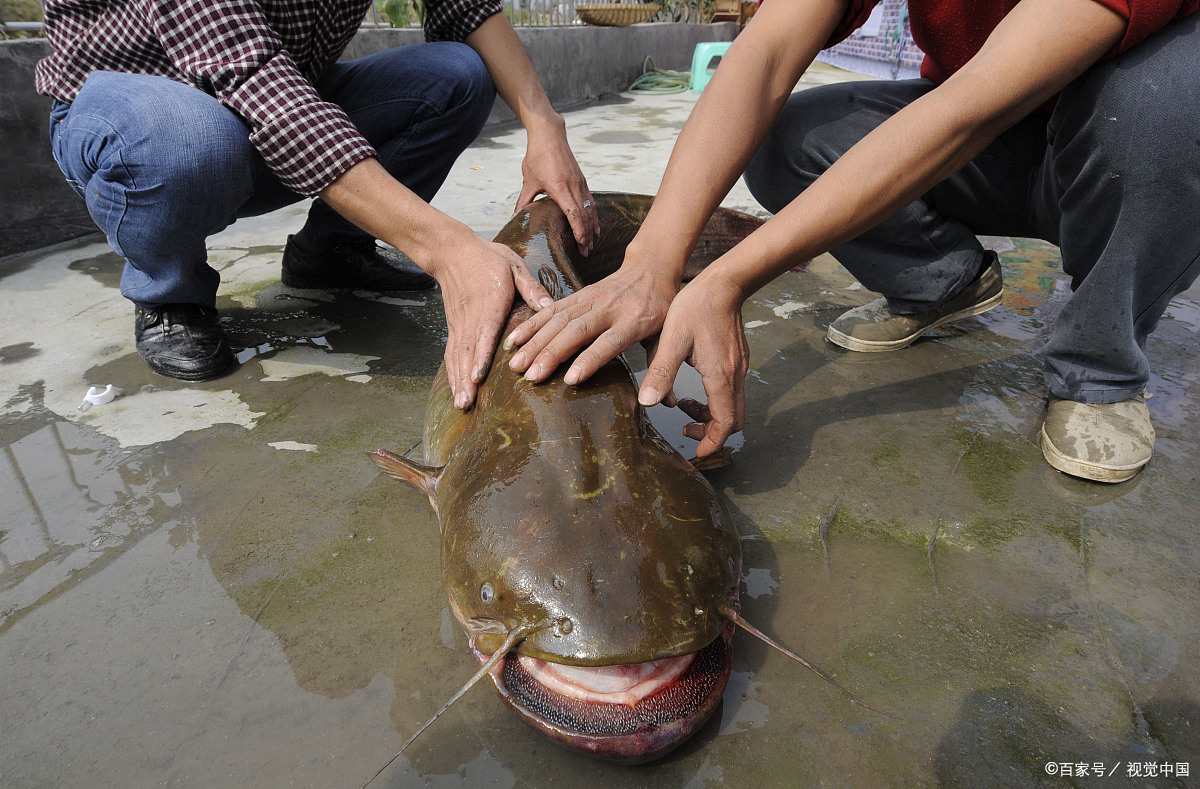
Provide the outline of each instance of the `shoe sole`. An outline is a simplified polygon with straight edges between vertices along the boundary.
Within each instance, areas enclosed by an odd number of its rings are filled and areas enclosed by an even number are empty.
[[[831,325],[827,332],[827,338],[836,345],[856,352],[884,352],[898,350],[909,346],[924,334],[945,324],[982,314],[1002,304],[1003,289],[999,293],[985,301],[946,316],[912,334],[896,340],[880,341],[862,340],[840,332]]]
[[[152,363],[143,358],[150,370],[156,374],[168,378],[188,382],[200,382],[217,379],[226,376],[239,366],[236,357],[231,353],[228,364],[218,369],[199,372],[192,372],[176,370]]]
[[[1119,467],[1106,466],[1090,463],[1065,455],[1054,447],[1043,426],[1040,432],[1040,448],[1045,459],[1053,468],[1072,476],[1103,483],[1119,483],[1131,479],[1144,467],[1145,463]]]

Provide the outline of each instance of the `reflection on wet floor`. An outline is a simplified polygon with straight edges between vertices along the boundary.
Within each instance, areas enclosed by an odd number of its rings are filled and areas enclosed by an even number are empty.
[[[113,447],[113,443],[67,421],[29,425],[30,431],[6,443],[0,456],[0,490],[5,506],[4,527],[0,535],[0,573],[5,581],[0,595],[0,632],[43,603],[53,599],[70,584],[136,542],[140,534],[162,527],[178,517],[179,495],[162,483],[152,455],[125,457]]]
[[[556,749],[515,720],[488,689],[477,688],[446,714],[381,778],[382,786],[1045,786],[1048,762],[1200,764],[1200,556],[1197,540],[1200,288],[1177,297],[1146,347],[1154,368],[1149,405],[1158,435],[1153,463],[1129,483],[1100,487],[1049,470],[1035,444],[1045,396],[1037,350],[1069,289],[1053,246],[1020,239],[985,239],[1000,252],[1007,295],[1001,309],[937,331],[899,354],[850,354],[824,341],[825,328],[843,310],[872,299],[827,255],[781,278],[748,301],[742,315],[751,352],[747,423],[730,464],[709,476],[731,510],[743,544],[742,614],[808,658],[867,702],[905,716],[899,723],[854,706],[813,676],[749,638],[735,637],[733,673],[720,710],[698,736],[660,763],[635,769],[593,762]],[[381,476],[364,454],[378,447],[419,455],[426,398],[446,337],[437,293],[385,297],[290,290],[277,281],[286,216],[257,225],[236,224],[212,251],[223,280],[219,308],[242,365],[230,378],[195,386],[156,378],[138,361],[129,338],[130,312],[115,291],[118,261],[95,243],[47,253],[0,280],[0,308],[8,332],[0,351],[0,710],[0,783],[16,786],[358,786],[478,668],[441,592],[437,522],[424,495]],[[619,116],[629,129],[607,127],[614,113],[582,117],[587,133],[637,131],[657,146],[695,99],[686,97],[632,101]],[[518,166],[522,140],[500,130],[466,164],[503,154],[486,172]],[[659,406],[650,418],[686,456],[696,445],[679,435],[687,417]],[[582,149],[583,165],[606,173],[616,144]],[[498,227],[512,210],[503,188],[479,211]],[[121,389],[115,401],[77,411],[89,385]],[[675,384],[680,396],[701,396],[699,376],[687,370]],[[457,197],[478,191],[479,171],[470,170]],[[1136,786],[1187,786],[1177,774]],[[640,378],[646,358],[637,348],[627,357]],[[1114,778],[1077,785],[1128,785]],[[72,326],[71,344],[53,327]]]
[[[243,364],[251,359],[258,357],[266,357],[284,348],[305,345],[310,345],[330,351],[334,350],[325,336],[317,337],[294,337],[282,338],[282,342],[275,343],[267,342],[244,348],[235,354],[238,364]]]

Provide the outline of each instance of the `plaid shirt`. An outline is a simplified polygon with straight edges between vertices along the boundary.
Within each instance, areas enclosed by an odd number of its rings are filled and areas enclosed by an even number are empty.
[[[321,100],[312,84],[321,72],[337,60],[354,35],[373,0],[45,0],[45,34],[55,51],[36,65],[36,90],[66,103],[74,100],[90,72],[100,70],[164,76],[206,91],[247,122],[250,140],[285,185],[299,194],[315,195],[357,162],[377,154],[338,105]],[[425,33],[427,40],[462,40],[501,8],[500,0],[428,0]]]

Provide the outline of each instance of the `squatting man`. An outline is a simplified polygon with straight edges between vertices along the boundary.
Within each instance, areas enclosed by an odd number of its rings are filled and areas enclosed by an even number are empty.
[[[536,306],[552,300],[512,250],[480,239],[470,228],[428,205],[455,161],[481,130],[498,93],[514,111],[529,135],[518,209],[545,192],[564,208],[585,254],[595,242],[599,224],[586,182],[569,147],[563,119],[553,108],[498,0],[426,0],[425,44],[399,47],[352,61],[338,62],[373,0],[185,0],[46,0],[45,34],[54,52],[36,65],[36,88],[53,99],[50,133],[54,157],[116,253],[125,259],[120,292],[134,304],[136,349],[154,372],[196,382],[223,376],[236,364],[214,308],[220,275],[208,265],[205,239],[236,221],[316,195],[304,227],[287,241],[282,263],[283,284],[303,288],[349,288],[387,291],[441,286],[449,332],[445,356],[457,407],[468,408],[487,367],[515,292]],[[407,255],[415,266],[374,243],[379,238]]]

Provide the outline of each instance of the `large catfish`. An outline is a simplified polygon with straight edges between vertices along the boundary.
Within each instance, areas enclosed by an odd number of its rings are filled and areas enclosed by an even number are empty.
[[[434,380],[426,414],[423,465],[379,449],[372,457],[390,475],[426,491],[441,525],[443,578],[452,609],[480,660],[504,702],[531,726],[566,747],[618,762],[637,763],[660,757],[696,731],[715,710],[728,679],[741,564],[740,542],[727,512],[707,480],[658,433],[638,403],[634,380],[623,358],[612,361],[579,386],[569,386],[561,378],[566,365],[544,383],[533,385],[508,367],[509,352],[498,350],[472,410],[455,410],[444,366]],[[514,249],[556,299],[615,269],[651,204],[651,197],[623,194],[596,194],[603,236],[587,259],[580,255],[563,212],[546,198],[516,215],[494,239]],[[709,220],[688,270],[705,265],[757,227],[761,220],[722,208]],[[504,335],[532,314],[518,298]]]

